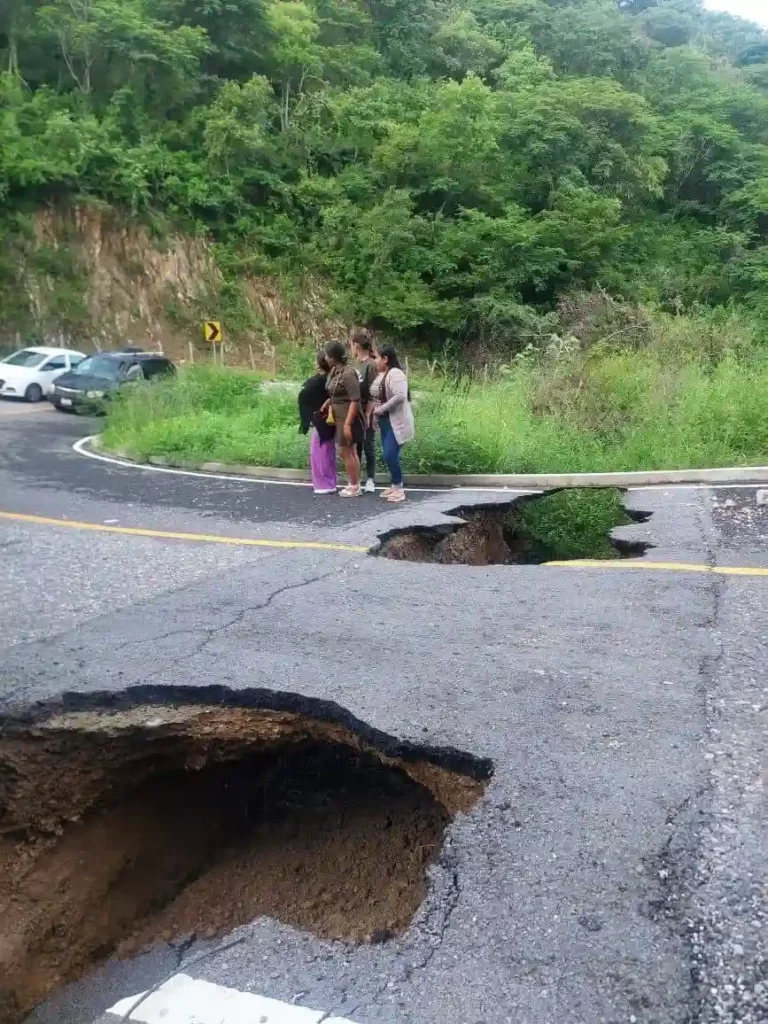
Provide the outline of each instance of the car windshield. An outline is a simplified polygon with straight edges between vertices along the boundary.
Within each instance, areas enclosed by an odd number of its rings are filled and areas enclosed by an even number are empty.
[[[89,375],[104,378],[110,380],[116,380],[122,364],[118,361],[108,357],[96,355],[87,357],[80,362],[73,372],[79,375]]]
[[[40,365],[47,357],[46,353],[42,353],[34,350],[26,349],[17,352],[9,356],[3,360],[4,363],[17,366],[30,368]]]

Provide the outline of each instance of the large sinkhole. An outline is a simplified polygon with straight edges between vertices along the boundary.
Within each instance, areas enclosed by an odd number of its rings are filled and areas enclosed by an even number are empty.
[[[335,706],[304,701],[301,710],[248,705],[248,694],[194,705],[154,691],[109,701],[72,695],[62,706],[0,723],[0,1023],[14,1024],[58,985],[72,980],[109,955],[130,956],[153,943],[191,936],[210,939],[265,914],[320,936],[358,942],[382,941],[406,928],[426,893],[428,865],[439,856],[445,830],[455,813],[471,808],[491,772],[491,763],[456,751],[407,745],[365,726]]]
[[[610,559],[638,557],[646,552],[651,544],[612,536],[615,529],[646,521],[651,514],[625,508],[621,490],[614,488],[574,488],[521,496],[506,502],[462,506],[448,511],[446,515],[463,521],[396,529],[382,535],[375,554],[392,559],[447,564],[483,565],[498,564],[541,564],[546,562],[580,559]]]

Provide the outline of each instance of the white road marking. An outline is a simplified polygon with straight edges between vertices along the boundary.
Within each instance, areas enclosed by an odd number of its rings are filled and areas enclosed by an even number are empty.
[[[116,1017],[141,1024],[321,1024],[355,1024],[346,1018],[327,1017],[325,1012],[229,988],[179,973],[142,1000],[142,993],[117,1002],[108,1012]]]
[[[93,440],[95,435],[91,435],[74,443],[72,447],[76,454],[102,462],[137,471],[147,471],[225,481],[266,485],[311,488],[312,484],[307,481],[294,481],[229,474],[221,474],[170,467],[131,462],[92,451],[84,446]],[[480,487],[431,488],[417,487],[408,487],[407,492],[430,493],[452,493],[480,491],[494,493],[517,494],[529,493],[523,489]]]
[[[95,435],[91,435],[75,442],[72,447],[76,454],[98,461],[137,471],[154,472],[216,480],[278,486],[310,488],[311,483],[303,481],[292,481],[228,474],[221,474],[131,462],[92,451],[85,446],[94,439]],[[412,492],[440,494],[483,493],[496,493],[508,495],[535,493],[535,489],[462,485],[451,488],[430,488],[408,487],[407,491]],[[695,490],[706,489],[713,490],[724,489],[733,490],[762,488],[765,484],[719,484],[694,483],[690,484],[655,484],[641,485],[619,488],[630,492],[652,490]]]
[[[155,472],[217,480],[258,484],[270,484],[284,486],[307,488],[311,487],[311,483],[300,481],[286,481],[225,474],[219,474],[134,463],[98,453],[83,447],[93,440],[95,434],[81,439],[74,443],[72,447],[77,454],[98,461],[138,471]]]

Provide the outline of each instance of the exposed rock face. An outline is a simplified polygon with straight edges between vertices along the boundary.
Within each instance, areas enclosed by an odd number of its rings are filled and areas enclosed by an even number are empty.
[[[207,318],[224,321],[226,362],[269,367],[275,358],[275,345],[283,341],[315,347],[346,332],[346,326],[325,316],[329,293],[319,281],[308,279],[289,301],[281,292],[278,283],[269,277],[245,276],[240,279],[237,322],[230,316],[222,293],[223,277],[216,263],[214,246],[207,239],[174,232],[159,236],[146,225],[126,219],[113,210],[87,205],[63,209],[50,207],[39,210],[30,220],[29,230],[2,240],[11,275],[0,280],[0,296],[14,299],[3,303],[5,319],[0,335],[0,346],[34,340],[93,349],[113,348],[130,340],[146,348],[159,347],[179,361],[192,359],[195,351],[206,352],[200,323]]]

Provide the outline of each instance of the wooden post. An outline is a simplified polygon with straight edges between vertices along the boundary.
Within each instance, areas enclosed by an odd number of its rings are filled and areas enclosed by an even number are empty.
[[[194,347],[192,342],[188,340],[188,348],[190,362],[193,366],[195,361],[194,352]]]
[[[249,342],[249,352],[252,371],[256,373],[256,366],[254,354],[253,349],[251,344]]]

